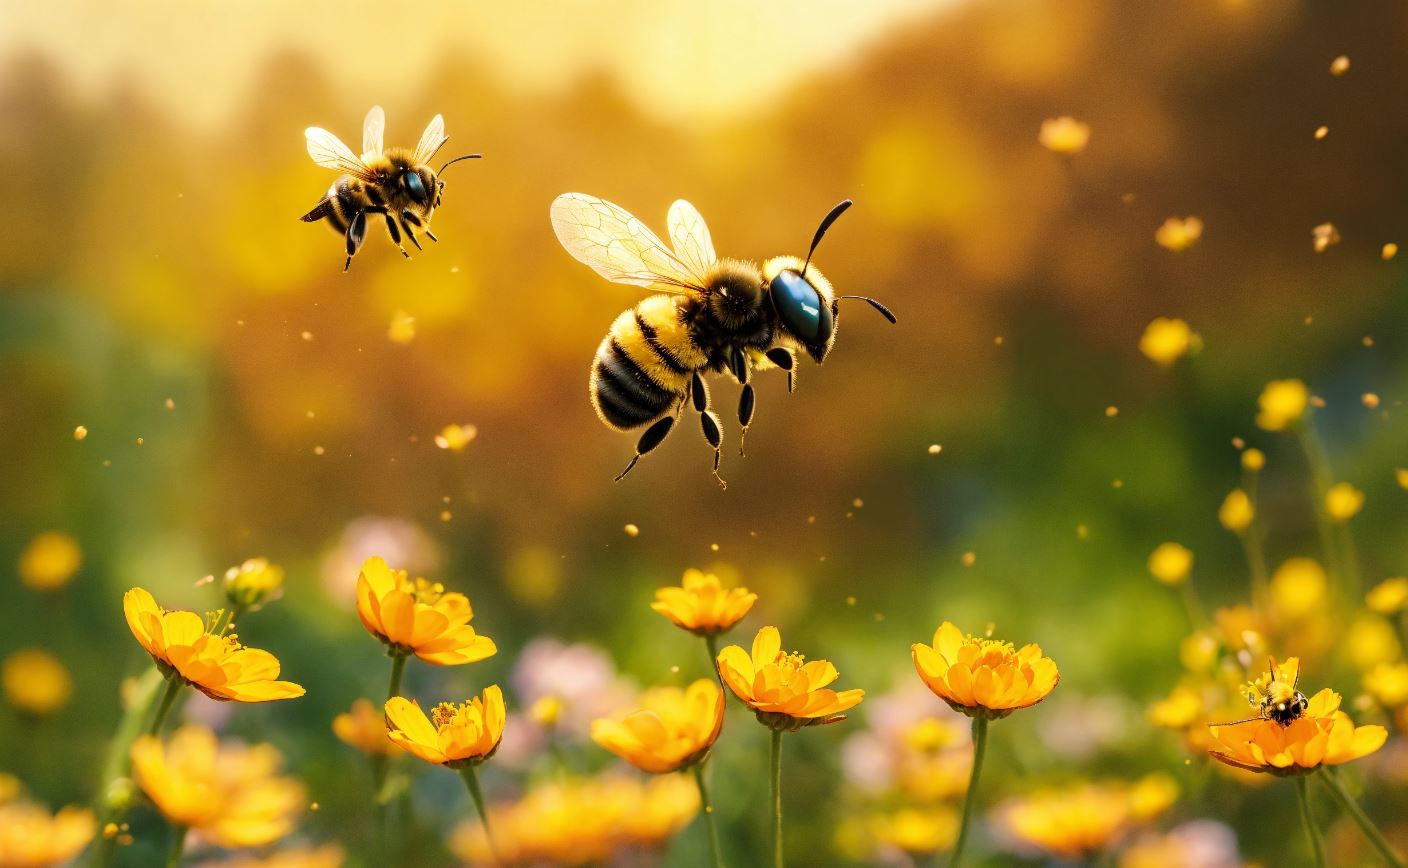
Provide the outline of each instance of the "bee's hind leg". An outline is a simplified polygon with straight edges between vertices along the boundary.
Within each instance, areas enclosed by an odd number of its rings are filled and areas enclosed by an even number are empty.
[[[383,214],[388,232],[391,238],[405,258],[409,259],[411,257],[402,244],[402,239],[400,231],[393,216],[387,211]]]
[[[434,242],[438,242],[438,237],[426,226],[423,230],[428,238]]]
[[[774,365],[788,372],[788,390],[790,394],[795,389],[795,374],[796,362],[795,357],[790,349],[776,347],[766,352],[767,357]]]
[[[709,407],[708,393],[700,373],[694,372],[690,390],[694,408],[700,415],[701,430],[706,440],[714,450],[713,474],[721,488],[727,489],[727,483],[719,474],[722,452],[721,446],[722,440],[721,426],[718,417]]]
[[[745,441],[748,428],[754,413],[756,400],[755,391],[750,381],[750,371],[746,357],[741,350],[734,348],[730,358],[730,364],[735,376],[742,385],[742,390],[738,410],[738,419],[741,427],[739,453],[740,457],[745,456]]]
[[[642,456],[656,448],[670,432],[677,417],[676,415],[669,415],[653,423],[642,435],[638,441],[635,454],[621,473],[614,478],[614,482],[620,482],[634,467]]]
[[[365,240],[367,223],[365,211],[357,213],[349,224],[345,237],[347,257],[343,272],[349,271],[352,259],[359,250]]]
[[[402,211],[400,217],[401,228],[406,234],[418,250],[424,250],[416,236],[412,227],[420,225],[419,219],[408,209]]]

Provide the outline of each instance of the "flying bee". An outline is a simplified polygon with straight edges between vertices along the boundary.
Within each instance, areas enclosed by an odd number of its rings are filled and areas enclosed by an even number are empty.
[[[1295,671],[1288,683],[1284,678],[1284,667],[1278,665],[1274,657],[1269,660],[1268,677],[1264,687],[1259,680],[1249,685],[1247,697],[1250,705],[1258,712],[1255,716],[1231,723],[1218,725],[1233,725],[1258,720],[1272,721],[1283,727],[1288,727],[1303,716],[1308,706],[1308,699],[1297,689],[1300,671],[1299,659],[1295,659]]]
[[[621,432],[646,426],[627,465],[615,479],[620,482],[639,460],[662,442],[688,407],[699,416],[703,437],[714,450],[713,473],[721,486],[722,431],[702,375],[723,372],[742,386],[737,416],[741,427],[740,449],[756,408],[751,373],[777,367],[789,373],[789,392],[795,384],[796,354],[802,352],[821,365],[834,344],[841,298],[865,300],[893,324],[896,318],[882,303],[863,296],[836,296],[830,283],[809,261],[828,228],[852,204],[849,199],[838,204],[822,219],[805,260],[780,255],[762,264],[717,257],[706,221],[688,201],[676,200],[668,210],[669,247],[642,222],[618,206],[593,196],[568,192],[552,202],[551,220],[558,239],[571,255],[611,282],[650,288],[654,293],[617,317],[592,362],[589,385],[592,403],[603,423]]]
[[[344,268],[345,272],[365,239],[368,215],[382,214],[390,237],[407,259],[411,257],[402,244],[402,231],[419,250],[423,249],[414,231],[419,227],[432,241],[439,241],[428,227],[435,208],[440,206],[445,182],[438,177],[450,165],[461,160],[479,158],[477,153],[451,159],[436,172],[428,164],[449,138],[445,135],[443,117],[438,114],[430,121],[414,150],[383,147],[385,116],[381,106],[373,106],[364,119],[362,155],[358,157],[336,135],[315,126],[305,129],[308,153],[317,165],[343,172],[316,206],[301,218],[305,223],[325,219],[345,239],[347,259]]]

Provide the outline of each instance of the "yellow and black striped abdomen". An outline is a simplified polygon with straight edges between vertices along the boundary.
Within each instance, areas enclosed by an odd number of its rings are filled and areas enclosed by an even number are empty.
[[[604,423],[620,431],[641,426],[672,410],[685,394],[694,371],[704,366],[707,358],[695,345],[681,319],[673,296],[658,295],[645,299],[633,309],[619,315],[596,353],[591,369],[590,390],[593,404]]]

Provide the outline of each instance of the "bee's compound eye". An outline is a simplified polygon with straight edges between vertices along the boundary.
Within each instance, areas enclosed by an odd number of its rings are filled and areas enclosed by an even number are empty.
[[[832,328],[832,317],[831,312],[812,285],[798,273],[789,269],[784,269],[771,280],[771,293],[776,311],[787,329],[805,343],[823,342],[829,339]]]
[[[422,181],[418,173],[412,172],[407,172],[404,178],[406,186],[412,198],[418,202],[423,202],[427,199],[427,194]]]

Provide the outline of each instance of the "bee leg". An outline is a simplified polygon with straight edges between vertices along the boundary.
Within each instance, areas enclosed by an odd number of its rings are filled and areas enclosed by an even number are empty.
[[[636,446],[636,452],[622,472],[615,477],[614,481],[619,482],[630,472],[642,456],[657,447],[669,433],[677,417],[672,415],[663,418],[654,423],[643,433]]]
[[[350,265],[353,257],[358,251],[365,240],[367,220],[365,212],[358,212],[349,225],[346,234],[346,246],[347,258],[344,268],[344,272],[350,269]]]
[[[401,212],[400,219],[402,228],[419,251],[423,249],[411,226],[419,226],[421,221],[410,211],[407,209]]]
[[[424,230],[427,237],[428,237],[434,242],[438,242],[438,238],[430,230],[427,226]]]
[[[391,214],[388,212],[383,215],[385,219],[387,229],[391,238],[405,258],[409,259],[410,255],[405,249],[402,244],[402,237],[395,221]]]
[[[709,407],[708,393],[702,378],[697,371],[693,374],[690,389],[694,410],[700,414],[701,429],[706,440],[714,450],[713,474],[721,488],[726,489],[727,483],[719,474],[722,452],[721,448],[722,436],[720,424],[717,416]]]
[[[747,383],[743,386],[738,409],[738,417],[741,427],[739,457],[745,456],[744,445],[747,431],[755,410],[755,391],[751,383]]]
[[[777,347],[767,351],[766,355],[768,359],[780,368],[788,372],[788,389],[789,393],[793,392],[795,387],[795,357],[790,349]]]

